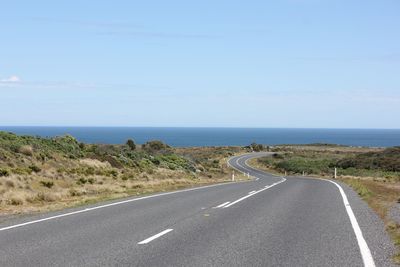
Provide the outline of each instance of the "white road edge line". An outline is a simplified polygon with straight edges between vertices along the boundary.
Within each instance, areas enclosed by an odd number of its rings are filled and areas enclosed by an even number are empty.
[[[360,227],[349,203],[346,195],[342,187],[337,183],[333,181],[325,179],[318,179],[330,182],[337,186],[342,197],[345,208],[349,218],[358,243],[362,258],[365,267],[375,267],[375,263],[372,256],[371,252],[364,238]],[[226,208],[253,195],[252,194],[239,199],[224,207]],[[280,177],[285,180],[275,183],[270,186],[267,186],[263,189],[257,191],[257,193],[267,189],[276,185],[286,180],[284,177]],[[245,160],[245,164],[251,169],[254,169],[247,165],[247,161],[251,158]],[[246,170],[248,169],[243,166],[240,166]],[[237,158],[236,163],[240,165]],[[272,175],[276,177],[278,176]]]
[[[221,208],[226,205],[230,203],[230,201],[223,203],[213,208]]]
[[[139,245],[146,244],[166,234],[174,230],[172,229],[167,229],[163,231],[144,240],[140,242],[138,242]]]
[[[227,183],[222,183],[213,185],[209,185],[200,187],[186,189],[182,190],[163,193],[147,196],[120,201],[107,204],[84,209],[71,212],[48,217],[36,220],[34,220],[1,228],[0,227],[0,232],[12,229],[29,225],[38,223],[55,219],[73,215],[87,212],[108,207],[119,205],[136,201],[152,198],[185,192],[198,190],[213,187],[225,185],[232,184],[232,181]],[[246,182],[248,181],[243,181]]]
[[[320,179],[322,180],[330,182],[337,186],[342,197],[343,201],[345,207],[356,237],[361,254],[363,261],[365,267],[375,267],[375,263],[370,250],[364,238],[360,227],[350,205],[347,197],[342,187],[337,183],[333,181],[324,179]]]
[[[225,206],[222,208],[227,208],[232,206],[239,202],[243,201],[244,200],[261,192],[268,189],[281,183],[287,180],[284,178],[282,178],[282,180],[271,185],[272,186],[266,187],[264,188],[259,190],[252,194],[249,194],[241,198],[240,198]]]
[[[256,192],[256,190],[252,191],[247,194],[252,194]]]

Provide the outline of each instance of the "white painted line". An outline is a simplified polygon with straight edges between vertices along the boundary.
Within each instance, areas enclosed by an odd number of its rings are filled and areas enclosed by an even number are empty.
[[[256,190],[252,191],[247,194],[252,194],[256,192]]]
[[[370,250],[364,238],[360,227],[349,203],[346,195],[344,191],[341,186],[337,183],[333,181],[324,179],[318,179],[330,182],[336,185],[338,188],[342,197],[344,205],[352,226],[353,230],[355,234],[361,254],[363,261],[365,267],[376,267]],[[253,195],[255,195],[251,194],[241,198],[223,207],[225,208],[229,207]],[[255,194],[272,187],[276,185],[285,181],[285,178],[281,177],[283,180],[280,181],[269,186],[265,186],[265,188],[258,191]],[[240,166],[246,170],[253,170],[255,169],[247,165],[247,161],[251,159],[251,157],[244,161],[248,168]],[[272,174],[268,174],[272,176],[279,177]],[[234,168],[239,171],[241,171],[232,166],[230,167]],[[236,159],[237,165],[238,163],[238,159]]]
[[[180,193],[185,192],[198,190],[213,187],[230,184],[232,183],[220,183],[222,184],[211,185],[200,187],[192,188],[176,191],[163,193],[147,196],[136,198],[126,200],[98,206],[93,207],[71,212],[48,217],[23,223],[13,225],[1,228],[0,227],[0,232],[3,231],[12,229],[29,225],[47,221],[55,219],[69,216],[87,212],[108,207],[110,207],[123,204],[141,200],[158,197],[167,195]]]
[[[223,207],[226,208],[227,208],[236,204],[237,203],[242,201],[263,191],[268,189],[285,181],[287,180],[284,178],[282,178],[282,180],[268,187],[266,187],[255,192],[256,193],[250,194],[249,194],[241,198],[240,198],[233,202]]]
[[[333,181],[324,179],[320,179],[322,180],[330,182],[337,186],[339,190],[342,197],[343,201],[345,207],[356,237],[361,254],[363,261],[365,267],[375,267],[375,264],[370,250],[364,238],[360,227],[349,203],[346,195],[342,187],[337,183]]]
[[[256,178],[255,181],[257,181],[261,178]]]
[[[223,203],[215,207],[212,208],[221,208],[226,205],[230,203],[229,201],[224,203]]]
[[[261,171],[249,166],[248,163],[249,160],[255,158],[253,157],[247,158],[244,163],[246,165],[241,165],[239,164],[239,160],[245,156],[251,155],[249,153],[245,154],[237,156],[233,156],[229,158],[228,159],[229,167],[230,167],[244,174],[254,171]],[[230,161],[234,161],[240,168],[244,169],[244,171],[237,168],[230,163]],[[266,175],[276,177],[282,177],[277,175],[263,172],[266,174]],[[272,155],[272,153],[263,153],[263,155],[260,155],[260,157],[265,156]],[[254,179],[256,180],[260,179],[258,178]]]
[[[173,231],[173,229],[167,229],[157,234],[142,241],[137,244],[141,244],[139,245],[143,244],[146,244],[166,234],[169,232]]]

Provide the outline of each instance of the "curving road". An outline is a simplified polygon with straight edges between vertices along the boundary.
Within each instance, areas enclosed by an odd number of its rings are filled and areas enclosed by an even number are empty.
[[[375,266],[390,266],[390,256],[393,248],[380,220],[353,191],[346,186],[322,180],[299,177],[280,177],[249,167],[246,162],[250,158],[268,155],[267,153],[253,153],[230,158],[229,163],[236,171],[236,177],[240,171],[254,178],[247,182],[221,184],[105,203],[88,207],[24,218],[0,224],[0,266]]]

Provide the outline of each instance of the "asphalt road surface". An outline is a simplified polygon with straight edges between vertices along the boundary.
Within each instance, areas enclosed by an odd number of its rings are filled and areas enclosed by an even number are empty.
[[[231,158],[228,163],[235,169],[236,176],[247,174],[253,179],[247,182],[229,183],[128,199],[11,220],[0,224],[0,266],[391,266],[390,259],[393,247],[381,221],[353,191],[344,185],[323,180],[300,177],[279,177],[249,167],[246,162],[249,158],[264,156],[268,153],[253,153]]]

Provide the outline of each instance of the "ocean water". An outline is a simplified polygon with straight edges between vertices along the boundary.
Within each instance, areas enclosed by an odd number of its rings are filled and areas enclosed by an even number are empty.
[[[279,128],[190,128],[148,127],[27,127],[21,126],[17,127],[5,126],[0,126],[0,131],[9,131],[17,134],[34,135],[45,137],[51,137],[69,134],[73,136],[82,142],[91,143],[122,144],[129,138],[134,139],[136,143],[141,144],[150,140],[161,140],[169,145],[178,147],[203,146],[240,146],[247,145],[253,142],[272,145],[283,144],[300,144],[323,143],[359,146],[379,147],[400,146],[400,129],[301,129]]]

